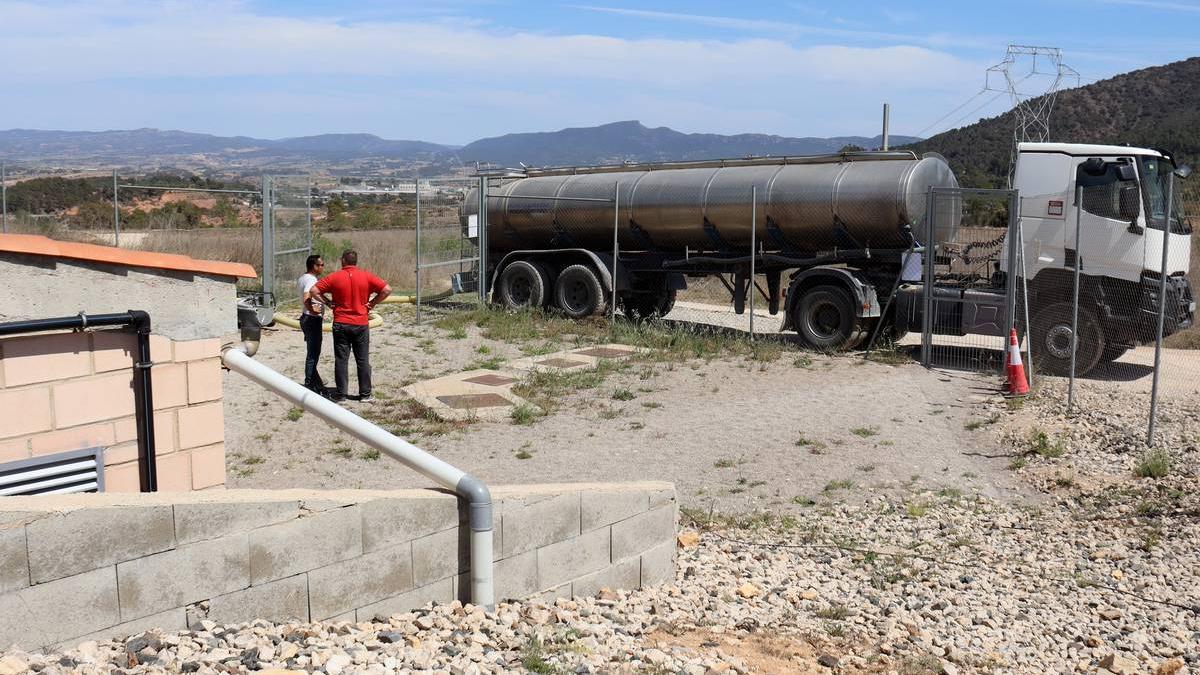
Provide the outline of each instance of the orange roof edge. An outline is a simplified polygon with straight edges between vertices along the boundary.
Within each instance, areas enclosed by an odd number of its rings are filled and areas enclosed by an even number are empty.
[[[123,249],[109,246],[53,240],[44,236],[23,234],[0,234],[0,252],[20,253],[99,262],[136,267],[152,268],[245,278],[258,278],[253,266],[243,263],[193,259],[184,255]]]

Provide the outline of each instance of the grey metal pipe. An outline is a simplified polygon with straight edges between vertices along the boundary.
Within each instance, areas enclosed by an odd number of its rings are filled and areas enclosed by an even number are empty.
[[[1150,414],[1146,444],[1153,447],[1156,422],[1162,346],[1166,303],[1166,285],[1168,274],[1169,245],[1171,232],[1171,215],[1174,204],[1174,191],[1175,175],[1173,171],[1168,175],[1167,198],[1164,206],[1162,254],[1161,258],[1157,326],[1150,406]]]
[[[1069,377],[1067,408],[1068,415],[1073,411],[1076,374],[1077,350],[1079,342],[1078,316],[1079,312],[1079,289],[1081,270],[1080,240],[1081,228],[1082,198],[1083,188],[1077,185],[1075,197],[1076,216],[1074,249],[1075,255],[1073,275],[1072,328],[1072,346]]]
[[[471,601],[490,610],[494,608],[493,545],[493,508],[489,489],[483,482],[311,391],[283,375],[251,358],[256,341],[244,337],[242,344],[227,346],[222,353],[222,361],[227,368],[244,376],[295,405],[388,455],[454,492],[467,503],[470,532],[470,549]]]

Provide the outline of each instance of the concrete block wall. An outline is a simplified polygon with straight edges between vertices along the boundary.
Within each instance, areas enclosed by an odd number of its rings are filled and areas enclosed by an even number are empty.
[[[136,349],[136,336],[123,330],[107,330],[31,335],[0,339],[0,463],[97,446],[105,448],[104,484],[107,492],[135,492],[139,490],[132,362]],[[220,355],[220,341],[215,338],[175,341],[159,335],[151,336],[152,377],[158,482],[161,491],[193,491],[225,484],[225,462]]]
[[[135,633],[151,628],[181,630],[203,617],[226,623],[254,620],[366,620],[412,609],[431,601],[469,600],[468,527],[456,496],[437,490],[367,491],[221,491],[7,498],[0,501],[0,648],[14,644],[27,649]],[[603,587],[631,589],[673,580],[677,510],[675,490],[668,482],[493,487],[496,598],[591,596]]]

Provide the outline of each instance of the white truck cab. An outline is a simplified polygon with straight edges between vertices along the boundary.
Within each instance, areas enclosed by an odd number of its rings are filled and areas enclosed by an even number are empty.
[[[1077,372],[1084,373],[1103,362],[1113,360],[1138,343],[1153,340],[1157,329],[1158,294],[1163,267],[1163,242],[1170,237],[1167,264],[1167,305],[1164,332],[1168,335],[1191,325],[1196,307],[1187,277],[1191,252],[1191,230],[1177,203],[1167,206],[1167,179],[1175,167],[1171,158],[1160,150],[1122,146],[1051,143],[1020,143],[1012,187],[1019,191],[1026,279],[1029,292],[1031,346],[1038,366],[1055,373],[1065,373],[1070,361],[1073,277],[1077,255],[1081,270]],[[1082,189],[1082,202],[1076,204],[1076,189]],[[1076,242],[1076,217],[1080,235]]]

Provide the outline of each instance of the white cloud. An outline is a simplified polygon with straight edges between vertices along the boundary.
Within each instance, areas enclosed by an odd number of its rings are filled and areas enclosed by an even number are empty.
[[[984,66],[933,48],[901,44],[878,47],[827,45],[798,46],[771,36],[717,40],[656,38],[632,39],[583,34],[566,35],[514,30],[467,19],[345,21],[260,15],[234,0],[203,5],[122,1],[45,4],[0,1],[0,14],[8,25],[23,26],[0,41],[0,61],[9,64],[0,75],[7,92],[23,92],[23,105],[0,107],[0,128],[44,125],[31,109],[68,98],[76,89],[96,98],[85,108],[55,111],[46,118],[74,128],[122,127],[122,119],[159,127],[192,125],[199,112],[226,117],[206,127],[273,137],[335,130],[372,131],[386,135],[461,142],[485,133],[579,125],[633,118],[692,131],[736,132],[755,131],[793,135],[874,133],[879,102],[890,100],[895,106],[894,128],[901,133],[906,110],[917,127],[977,87]],[[295,84],[312,81],[323,89],[306,92]],[[238,88],[228,86],[228,78],[241,78]],[[284,104],[272,111],[272,96]]]

